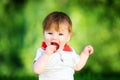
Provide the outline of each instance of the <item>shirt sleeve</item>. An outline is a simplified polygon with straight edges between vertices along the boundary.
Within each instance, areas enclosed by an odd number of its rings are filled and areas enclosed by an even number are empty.
[[[80,59],[80,55],[76,53],[74,49],[73,48],[73,52],[74,60],[74,64],[77,64],[78,63]]]
[[[37,50],[36,55],[34,61],[38,60],[43,54],[44,52],[44,50],[40,48],[38,49]]]

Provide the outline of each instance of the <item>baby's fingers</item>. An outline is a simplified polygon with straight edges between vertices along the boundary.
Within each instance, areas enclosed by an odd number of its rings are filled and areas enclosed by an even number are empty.
[[[87,47],[89,55],[90,54],[92,54],[94,50],[92,46],[90,45],[88,46]]]

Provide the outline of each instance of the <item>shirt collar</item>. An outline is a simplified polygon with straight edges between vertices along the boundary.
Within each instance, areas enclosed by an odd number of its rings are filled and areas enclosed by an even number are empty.
[[[66,43],[63,49],[63,51],[72,52],[73,51],[71,47],[67,44]],[[41,48],[44,50],[46,50],[47,45],[46,44],[45,42],[42,42]]]

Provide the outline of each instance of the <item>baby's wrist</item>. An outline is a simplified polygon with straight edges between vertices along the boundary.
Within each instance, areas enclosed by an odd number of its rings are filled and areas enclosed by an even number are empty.
[[[48,57],[51,55],[46,53],[44,55]]]
[[[44,53],[48,56],[52,55],[48,52],[46,52]]]
[[[83,51],[82,53],[88,56],[91,54],[88,52]]]

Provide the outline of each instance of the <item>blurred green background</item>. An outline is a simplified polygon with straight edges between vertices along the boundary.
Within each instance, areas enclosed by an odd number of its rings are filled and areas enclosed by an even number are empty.
[[[120,0],[0,0],[0,80],[22,80],[20,79],[27,80],[25,79],[34,80],[38,80],[38,75],[34,74],[32,67],[33,61],[36,54],[36,50],[41,46],[41,41],[43,41],[42,26],[42,22],[46,15],[53,11],[62,11],[68,14],[70,17],[73,23],[73,30],[74,34],[69,44],[74,47],[76,51],[78,54],[82,50],[85,45],[90,44],[94,47],[95,50],[94,53],[89,59],[85,67],[80,71],[75,73],[75,80],[119,80],[120,78],[120,24]]]

